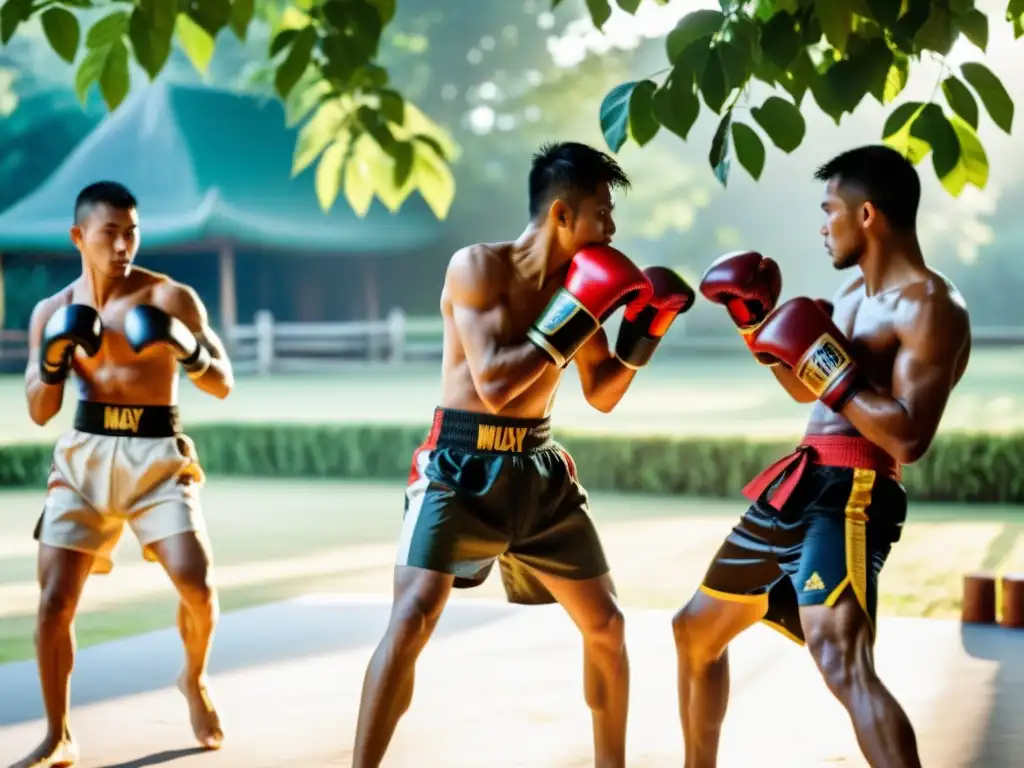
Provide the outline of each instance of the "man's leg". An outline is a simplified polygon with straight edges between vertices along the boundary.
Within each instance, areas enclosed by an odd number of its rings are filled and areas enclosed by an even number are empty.
[[[353,768],[374,768],[380,765],[399,719],[409,708],[413,695],[415,664],[436,626],[450,593],[454,579],[450,574],[401,565],[395,568],[393,604],[389,624],[369,663],[365,676],[357,725],[353,757]]]
[[[215,627],[219,612],[218,598],[213,582],[212,557],[204,535],[191,531],[170,536],[147,545],[167,572],[179,595],[177,621],[185,652],[185,665],[177,684],[188,702],[191,723],[195,736],[201,745],[209,749],[220,749],[224,736],[217,712],[210,696],[206,671]]]
[[[921,765],[914,730],[906,713],[876,674],[873,653],[873,629],[868,618],[851,589],[847,589],[831,608],[823,605],[801,607],[801,619],[809,649],[829,688],[849,713],[862,752],[873,768],[917,768]]]
[[[716,765],[720,731],[727,709],[730,681],[727,648],[732,639],[764,617],[768,607],[768,594],[712,596],[707,589],[698,591],[671,620],[677,653],[679,707],[685,747],[685,768],[711,768]]]
[[[583,644],[584,684],[585,700],[592,712],[595,765],[599,768],[620,768],[626,764],[626,741],[629,689],[629,665],[625,641],[624,618],[616,600],[614,586],[609,574],[579,581],[536,571],[536,577],[565,610],[581,632]]]
[[[873,650],[878,577],[906,515],[906,495],[899,483],[876,477],[874,472],[860,469],[852,471],[845,507],[818,507],[809,515],[807,536],[803,554],[793,581],[800,601],[800,619],[810,652],[830,689],[849,712],[862,752],[872,766],[910,768],[920,766],[915,733],[907,715],[875,673]]]
[[[37,656],[42,695],[48,726],[46,738],[36,750],[23,760],[15,764],[14,768],[33,768],[40,766],[73,765],[78,756],[78,746],[71,733],[68,717],[70,702],[70,678],[73,666],[75,648],[73,622],[79,600],[95,557],[81,552],[40,544],[38,559],[38,576],[41,592],[36,631]]]

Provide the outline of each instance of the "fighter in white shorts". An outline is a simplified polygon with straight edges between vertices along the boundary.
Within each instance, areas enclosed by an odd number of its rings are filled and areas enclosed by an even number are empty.
[[[43,511],[37,526],[41,596],[37,630],[37,654],[48,732],[42,744],[15,768],[74,765],[80,750],[70,730],[68,718],[70,677],[74,655],[73,620],[84,583],[91,572],[106,573],[112,569],[111,554],[126,524],[132,528],[148,560],[160,561],[180,595],[178,625],[185,646],[186,664],[177,684],[188,701],[192,728],[201,746],[218,749],[224,736],[208,692],[205,672],[217,610],[217,597],[212,582],[212,560],[198,497],[203,475],[192,443],[180,430],[177,406],[179,365],[201,390],[223,399],[233,386],[233,373],[221,341],[209,326],[204,306],[191,288],[156,273],[131,266],[140,242],[135,197],[119,183],[99,182],[84,189],[77,199],[71,237],[82,256],[83,275],[61,291],[37,304],[31,318],[26,390],[30,418],[44,426],[61,408],[67,376],[73,370],[80,386],[74,427],[57,441]]]

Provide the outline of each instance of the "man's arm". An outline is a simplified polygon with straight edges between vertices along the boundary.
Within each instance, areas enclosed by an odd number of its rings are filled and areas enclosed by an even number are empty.
[[[164,295],[163,310],[182,321],[195,336],[198,342],[209,351],[211,359],[210,364],[202,374],[191,378],[199,389],[221,399],[226,398],[234,386],[233,369],[222,341],[209,324],[208,314],[204,304],[193,289],[179,283],[168,283],[168,289]]]
[[[620,361],[610,350],[607,337],[603,329],[599,329],[580,349],[574,358],[579,374],[583,393],[588,403],[600,412],[609,413],[622,398],[632,382],[637,371],[624,365]]]
[[[932,443],[956,379],[970,336],[969,319],[965,308],[943,292],[922,296],[896,324],[900,347],[894,362],[891,396],[884,396],[867,389],[859,391],[840,411],[862,435],[882,448],[904,465],[920,460]]]
[[[811,403],[816,401],[816,397],[799,379],[791,369],[783,365],[775,365],[770,368],[775,377],[782,386],[793,399],[799,403]]]
[[[478,396],[487,408],[497,413],[534,383],[550,363],[550,358],[528,339],[509,340],[510,317],[497,286],[499,281],[487,254],[472,248],[458,252],[452,259],[447,272],[445,289],[451,304],[453,318]]]
[[[44,327],[58,305],[54,297],[40,300],[34,308],[30,318],[28,340],[28,360],[25,375],[26,396],[30,418],[41,427],[50,421],[60,410],[64,391],[64,380],[51,384],[42,381],[40,374],[40,357]]]

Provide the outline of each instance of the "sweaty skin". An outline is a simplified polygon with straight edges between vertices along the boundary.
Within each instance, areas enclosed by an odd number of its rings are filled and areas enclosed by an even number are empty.
[[[522,418],[543,418],[550,415],[563,372],[525,336],[528,329],[564,281],[568,264],[549,276],[538,289],[533,277],[516,268],[516,243],[471,246],[457,253],[450,262],[441,298],[441,309],[445,329],[442,368],[442,406],[452,408]],[[599,411],[609,412],[621,398],[637,372],[620,364],[610,351],[606,333],[600,328],[584,345],[574,358],[586,400]]]
[[[827,217],[822,233],[837,268],[857,266],[857,273],[834,294],[833,320],[850,342],[849,350],[868,384],[837,413],[820,403],[789,368],[779,364],[771,369],[785,389],[799,402],[815,402],[805,433],[823,435],[861,435],[905,465],[919,460],[931,445],[950,395],[966,370],[971,349],[969,316],[962,296],[952,284],[925,264],[914,233],[892,230],[874,207],[830,180],[822,207]],[[849,588],[832,606],[801,606],[800,619],[807,646],[829,689],[849,713],[862,752],[873,767],[920,768],[916,737],[908,716],[875,672],[873,652],[874,634],[870,621]],[[746,602],[719,600],[699,591],[672,620],[678,655],[680,712],[685,741],[687,768],[712,768],[716,765],[720,730],[729,697],[728,645],[733,638],[766,615],[768,595]]]
[[[837,414],[816,400],[790,370],[780,365],[772,369],[788,391],[802,402],[815,402],[807,427],[806,434],[839,435],[860,434],[906,465],[920,459],[933,439],[949,397],[967,369],[971,346],[966,306],[960,292],[939,274],[925,268],[908,275],[906,279],[868,297],[863,276],[858,274],[839,289],[834,297],[833,321],[849,340],[851,351],[872,387],[859,393]]]
[[[441,405],[447,408],[533,419],[548,417],[563,373],[525,335],[565,279],[574,245],[562,263],[552,263],[556,250],[550,230],[532,225],[516,242],[476,245],[458,251],[449,263],[441,298],[444,332]],[[400,565],[395,569],[394,600],[388,628],[372,657],[365,676],[353,752],[353,768],[379,767],[398,722],[412,702],[416,662],[440,618],[453,584],[453,575]],[[592,712],[595,764],[599,768],[624,767],[629,675],[623,621],[610,575],[578,581],[535,571],[534,575],[563,608],[580,631],[583,639],[584,697]],[[597,410],[608,412],[618,403],[636,374],[612,356],[606,334],[600,329],[579,350],[574,359],[586,400]],[[576,226],[586,244],[608,243],[614,231],[610,193],[606,186],[581,203]],[[554,204],[552,219],[557,217],[561,203]]]
[[[109,284],[94,283],[83,276],[58,293],[37,303],[30,320],[28,365],[26,371],[26,394],[30,415],[37,424],[44,425],[61,409],[65,383],[49,384],[40,381],[38,360],[43,329],[57,308],[74,303],[96,307],[104,327],[100,350],[92,359],[76,348],[72,366],[79,382],[81,399],[117,405],[176,405],[178,396],[179,364],[167,347],[159,344],[136,355],[123,334],[125,314],[135,306],[151,304],[180,319],[210,351],[213,362],[195,384],[215,397],[224,398],[233,386],[233,373],[221,340],[209,325],[205,308],[192,289],[165,276],[134,267],[127,275]],[[51,764],[63,754],[71,765],[79,750],[68,722],[70,681],[74,650],[73,617],[92,564],[92,555],[41,544],[39,556],[40,604],[37,637],[40,678],[50,732],[39,748],[13,768],[28,768]],[[177,619],[186,652],[186,665],[177,683],[188,703],[192,728],[199,743],[208,748],[219,748],[223,735],[218,715],[208,693],[205,671],[218,607],[211,585],[212,571],[211,555],[205,543],[195,534],[180,534],[153,544],[153,550],[181,596]]]

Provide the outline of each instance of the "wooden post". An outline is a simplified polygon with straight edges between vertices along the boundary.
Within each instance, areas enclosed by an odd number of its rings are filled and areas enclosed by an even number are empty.
[[[974,623],[993,624],[996,619],[996,579],[992,573],[973,573],[964,575],[963,584],[962,623]]]
[[[389,358],[391,363],[396,364],[403,362],[405,356],[404,345],[406,334],[406,321],[405,314],[400,308],[394,308],[389,312],[387,320],[389,342]]]
[[[220,335],[224,338],[229,340],[233,338],[233,331],[237,324],[237,301],[236,290],[235,257],[234,249],[230,243],[225,243],[220,246],[218,254],[219,266],[220,300]]]
[[[274,323],[272,313],[268,310],[260,310],[255,313],[254,320],[257,371],[258,375],[265,376],[272,372],[274,355]]]
[[[999,614],[999,625],[1008,628],[1024,628],[1024,573],[1002,574],[999,586],[1000,599]]]

